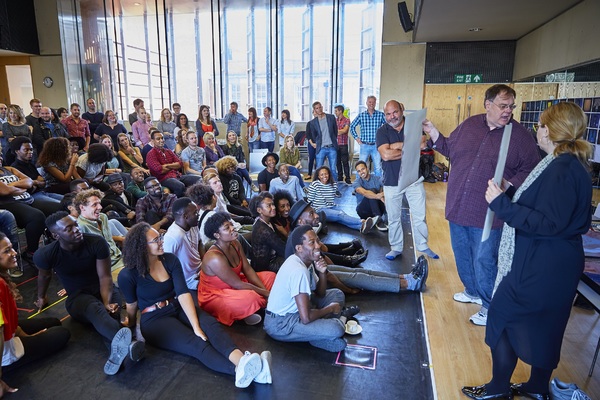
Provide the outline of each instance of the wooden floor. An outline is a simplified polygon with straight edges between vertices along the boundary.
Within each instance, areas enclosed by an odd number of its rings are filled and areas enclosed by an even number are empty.
[[[440,260],[430,260],[430,268],[427,291],[423,295],[432,355],[432,363],[438,399],[463,399],[460,390],[462,386],[486,383],[491,377],[491,360],[490,351],[484,342],[485,328],[473,325],[469,321],[469,317],[478,310],[479,305],[456,303],[452,298],[453,294],[464,289],[458,276],[450,243],[448,224],[444,217],[445,198],[447,183],[438,182],[433,184],[425,183],[427,195],[427,218],[429,230],[429,246],[440,255]],[[565,382],[574,382],[593,399],[600,399],[600,365],[595,370],[592,377],[587,377],[600,332],[599,315],[594,311],[586,311],[574,306],[563,342],[560,364],[553,376]],[[527,380],[529,376],[529,366],[519,362],[512,381],[519,382]]]

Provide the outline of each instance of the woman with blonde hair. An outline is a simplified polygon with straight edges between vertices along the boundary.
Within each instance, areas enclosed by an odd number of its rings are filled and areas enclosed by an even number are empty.
[[[212,133],[209,132],[204,134],[205,144],[206,164],[208,165],[212,165],[221,158],[224,157],[224,153],[220,146],[216,144],[216,139]]]
[[[163,133],[163,135],[165,142],[165,147],[173,151],[174,151],[177,143],[174,131],[175,131],[176,125],[175,121],[173,119],[172,111],[168,108],[164,108],[161,112],[160,118],[156,126],[159,131]]]
[[[23,136],[32,139],[33,127],[26,124],[26,120],[22,108],[15,104],[10,104],[8,107],[7,117],[6,121],[2,125],[2,134],[7,143],[9,143],[16,137]],[[16,157],[10,150],[8,145],[4,150],[5,164],[10,165],[15,161]],[[34,160],[38,155],[34,154]]]
[[[473,399],[511,398],[517,396],[539,399],[550,399],[549,388],[550,378],[559,361],[563,337],[578,284],[584,268],[584,255],[581,235],[588,231],[591,221],[592,184],[588,169],[593,147],[585,139],[587,119],[581,108],[574,103],[562,102],[550,107],[541,114],[537,134],[538,146],[548,154],[533,170],[517,190],[505,179],[499,186],[490,178],[485,196],[496,216],[505,222],[500,243],[496,288],[488,313],[485,342],[491,349],[493,375],[491,381],[483,385],[462,388],[464,394]],[[511,385],[510,380],[519,358],[532,367],[528,382]]]
[[[199,114],[198,118],[195,122],[196,131],[199,139],[199,146],[203,148],[205,147],[204,136],[205,133],[212,133],[215,137],[219,135],[219,131],[215,122],[210,116],[210,107],[206,105],[201,105],[199,108]]]
[[[300,157],[300,153],[298,148],[295,143],[294,136],[290,134],[285,137],[284,144],[281,148],[279,154],[280,160],[280,164],[287,164],[290,174],[297,177],[299,181],[301,187],[304,188],[305,186],[304,180],[299,170],[301,167]]]

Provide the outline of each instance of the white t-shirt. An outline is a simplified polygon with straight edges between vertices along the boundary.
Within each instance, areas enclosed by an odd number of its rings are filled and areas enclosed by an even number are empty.
[[[198,274],[200,269],[201,259],[198,249],[198,244],[200,240],[198,226],[194,226],[187,232],[174,222],[169,228],[165,234],[163,247],[165,252],[173,253],[180,260],[188,288],[193,289],[197,289],[198,283]]]
[[[266,309],[273,313],[281,316],[292,313],[297,313],[298,310],[295,298],[298,294],[305,293],[310,296],[312,291],[316,289],[317,276],[312,272],[306,266],[298,256],[294,254],[287,258],[276,275],[276,279],[271,289]]]

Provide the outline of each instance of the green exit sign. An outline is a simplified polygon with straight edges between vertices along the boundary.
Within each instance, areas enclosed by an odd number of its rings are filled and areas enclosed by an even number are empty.
[[[483,74],[455,74],[454,77],[454,83],[481,83],[483,82],[482,75]]]

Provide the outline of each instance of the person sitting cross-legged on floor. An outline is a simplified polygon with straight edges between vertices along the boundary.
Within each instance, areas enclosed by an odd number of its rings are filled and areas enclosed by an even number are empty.
[[[345,309],[345,295],[338,289],[327,289],[327,266],[321,255],[319,239],[310,225],[303,225],[296,228],[290,235],[286,244],[286,259],[278,273],[269,296],[265,315],[264,330],[275,340],[286,342],[308,342],[315,347],[332,352],[339,352],[347,346],[344,338],[346,320],[360,310],[355,306]]]
[[[127,355],[134,361],[138,361],[144,353],[144,342],[132,340],[131,329],[122,327],[120,320],[119,303],[112,302],[113,282],[110,271],[111,264],[109,247],[104,237],[93,234],[84,234],[80,230],[76,219],[65,212],[61,211],[50,215],[45,222],[55,241],[39,249],[34,255],[34,261],[38,269],[38,298],[35,304],[40,311],[48,304],[46,295],[52,276],[52,269],[56,272],[68,296],[65,305],[67,311],[74,320],[93,325],[97,332],[107,341],[111,341],[111,352],[103,371],[110,376],[116,374]]]
[[[410,273],[406,274],[399,274],[372,270],[352,268],[329,264],[327,267],[330,273],[326,275],[330,286],[338,288],[347,294],[354,294],[363,290],[367,290],[377,292],[390,292],[395,293],[407,291],[419,292],[424,290],[426,281],[428,276],[428,264],[426,260],[424,262],[419,260],[416,265]],[[319,225],[319,217],[315,210],[306,202],[301,200],[293,205],[290,211],[290,217],[293,229],[297,226],[306,224],[314,228]],[[332,262],[326,258],[326,261]]]
[[[165,253],[163,246],[163,235],[146,223],[140,223],[132,227],[126,236],[124,250],[125,268],[119,276],[119,284],[126,301],[129,326],[135,326],[138,308],[141,312],[140,329],[147,342],[157,347],[193,357],[214,371],[235,376],[235,386],[242,388],[248,387],[253,381],[260,383],[271,383],[270,352],[266,351],[260,355],[248,352],[243,353],[224,330],[220,323],[205,312],[195,307],[192,296],[187,288],[181,265],[177,257],[170,253]]]
[[[266,306],[269,292],[275,278],[275,273],[269,271],[255,272],[249,263],[242,247],[238,240],[238,234],[228,214],[223,212],[218,212],[207,219],[204,229],[206,236],[214,239],[215,243],[206,253],[201,264],[200,281],[198,288],[198,302],[201,307],[222,323],[231,326],[235,320],[243,320],[249,325],[256,325],[263,319],[256,312]]]

